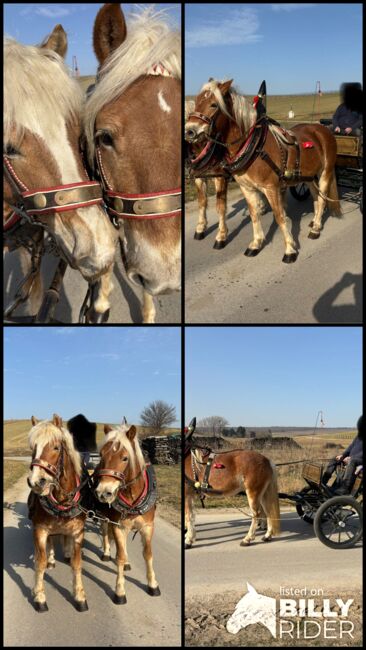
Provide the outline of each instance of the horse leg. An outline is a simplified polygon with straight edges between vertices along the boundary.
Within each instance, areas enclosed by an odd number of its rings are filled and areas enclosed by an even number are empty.
[[[250,243],[244,254],[249,257],[254,257],[259,253],[263,246],[265,238],[260,219],[261,208],[262,204],[258,191],[247,187],[239,186],[247,202],[253,229],[253,239]]]
[[[35,609],[39,612],[49,611],[46,601],[46,597],[44,587],[44,573],[47,566],[47,545],[48,531],[42,528],[36,528],[33,532],[35,551],[35,585],[33,591]]]
[[[317,189],[312,182],[309,186],[314,202],[314,219],[309,223],[310,229],[308,236],[309,238],[314,239],[319,238],[322,227],[322,217],[326,205],[326,201],[320,194],[318,189]],[[331,179],[329,172],[323,171],[320,177],[318,185],[322,194],[327,195]]]
[[[198,221],[194,235],[194,239],[199,240],[203,239],[205,235],[206,228],[208,223],[206,213],[207,215],[207,183],[204,179],[198,178],[194,180],[197,192],[199,211]]]
[[[116,546],[117,582],[116,580],[115,594],[113,600],[114,604],[125,604],[127,601],[125,592],[124,566],[126,562],[125,550],[126,544],[126,538],[129,531],[124,528],[120,528],[116,526],[113,526],[113,533]]]
[[[67,563],[70,563],[71,558],[73,551],[73,538],[69,535],[64,535],[62,539],[63,549],[64,558]]]
[[[259,525],[259,529],[263,531],[267,531],[267,519],[265,511],[261,503],[260,505],[260,514]]]
[[[261,515],[261,507],[259,497],[259,495],[253,491],[253,492],[246,486],[245,488],[248,501],[252,514],[252,519],[251,524],[249,530],[247,534],[240,543],[241,546],[247,546],[255,539],[255,535],[259,519]]]
[[[225,246],[227,238],[228,233],[228,229],[226,223],[227,197],[227,180],[222,177],[215,177],[214,182],[215,182],[216,196],[216,209],[218,213],[219,217],[219,230],[215,240],[214,249],[221,249]]]
[[[153,297],[148,293],[144,289],[143,294],[143,308],[142,306],[143,323],[155,323],[155,319],[156,311],[154,304]]]
[[[55,558],[54,541],[52,536],[48,536],[48,550],[47,569],[51,569],[55,568]]]
[[[187,493],[185,497],[185,517],[186,527],[187,531],[185,537],[185,548],[187,549],[191,548],[195,540],[196,534],[194,525],[195,521],[195,516],[193,506],[193,495],[188,493]]]
[[[76,608],[80,612],[87,611],[88,607],[82,581],[81,561],[82,545],[84,536],[84,532],[82,531],[73,537],[73,552],[71,556],[71,566],[73,573],[73,592]]]
[[[102,561],[110,561],[111,559],[110,542],[109,531],[109,527],[108,522],[102,522],[101,526],[101,530],[103,547]]]
[[[149,525],[145,525],[141,527],[140,532],[143,544],[143,555],[146,565],[146,570],[148,586],[148,591],[149,595],[154,596],[160,596],[160,591],[153,567],[153,558],[151,541],[152,539],[154,528],[154,524]]]
[[[278,186],[277,188],[269,190],[268,189],[264,190],[266,196],[272,208],[276,221],[282,232],[285,242],[285,253],[282,261],[286,263],[291,263],[296,261],[298,253],[295,242],[293,238],[288,225],[290,222],[286,214],[284,206],[284,199],[285,195]]]

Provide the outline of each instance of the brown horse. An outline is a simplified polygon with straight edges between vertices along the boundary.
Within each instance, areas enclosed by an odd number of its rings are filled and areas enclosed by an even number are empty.
[[[88,178],[79,146],[83,108],[83,96],[79,84],[71,78],[64,62],[67,48],[67,37],[61,25],[57,25],[41,46],[25,46],[11,39],[5,39],[4,58],[4,221],[5,244],[10,252],[22,246],[23,250],[32,251],[27,262],[29,276],[21,291],[21,302],[29,296],[40,298],[40,263],[44,246],[43,231],[52,237],[53,249],[65,263],[79,271],[92,289],[95,312],[89,314],[91,320],[98,320],[97,315],[105,314],[109,307],[108,297],[111,290],[111,280],[117,241],[114,229],[102,205],[102,195],[100,185]]]
[[[298,184],[301,179],[308,183],[314,202],[314,218],[310,225],[309,237],[314,239],[320,236],[324,209],[327,203],[336,215],[341,215],[334,168],[336,159],[336,140],[327,128],[319,124],[301,124],[294,126],[291,132],[286,132],[263,115],[259,120],[254,106],[232,88],[232,80],[222,82],[211,80],[203,86],[196,99],[195,110],[188,119],[185,126],[185,137],[188,143],[208,142],[218,144],[226,149],[224,160],[225,167],[237,181],[247,201],[253,226],[254,237],[245,253],[249,257],[257,255],[263,247],[265,239],[259,216],[259,192],[263,193],[269,201],[277,223],[282,231],[285,243],[284,262],[289,263],[296,261],[298,253],[289,228],[285,208],[285,194],[287,186]]]
[[[245,490],[252,516],[251,526],[247,534],[241,542],[241,546],[248,546],[254,539],[258,523],[264,524],[267,517],[267,530],[262,541],[270,541],[272,537],[280,533],[280,514],[276,473],[275,467],[269,459],[255,451],[236,450],[216,453],[210,456],[211,450],[200,448],[192,439],[193,429],[186,438],[185,458],[184,462],[185,482],[185,514],[186,526],[185,549],[191,548],[195,540],[194,514],[193,505],[195,495],[233,496]],[[206,482],[206,469],[209,462],[211,466],[208,478],[208,489],[201,484]]]
[[[180,289],[181,279],[181,133],[181,43],[179,33],[171,30],[151,8],[146,9],[127,25],[119,3],[108,3],[101,8],[95,20],[93,40],[94,49],[99,62],[99,70],[96,85],[87,102],[85,117],[85,130],[91,166],[97,167],[103,184],[105,199],[111,217],[121,229],[120,240],[123,260],[129,280],[143,290],[143,322],[154,322],[155,312],[153,297]]]
[[[35,608],[40,612],[48,611],[44,586],[44,574],[46,567],[54,565],[54,553],[51,535],[64,535],[72,539],[71,564],[73,575],[73,592],[76,609],[81,612],[88,609],[81,573],[81,550],[84,534],[85,515],[78,507],[80,497],[81,467],[80,457],[74,446],[72,436],[62,425],[62,420],[58,415],[54,415],[52,421],[39,421],[32,415],[32,428],[29,434],[29,439],[32,455],[28,484],[32,491],[28,500],[29,516],[32,521],[35,552],[35,586],[33,592]],[[49,562],[47,564],[47,543],[49,539],[51,548]]]
[[[136,427],[124,424],[118,427],[104,426],[106,437],[100,451],[101,461],[94,473],[95,489],[95,495],[99,501],[98,508],[110,521],[104,528],[103,546],[104,550],[103,560],[109,559],[109,538],[114,537],[117,550],[116,562],[117,566],[117,577],[114,600],[116,604],[126,604],[124,571],[130,568],[127,555],[127,535],[132,530],[139,531],[143,542],[143,554],[146,564],[148,592],[151,596],[160,596],[160,590],[154,573],[152,549],[151,545],[154,527],[156,488],[152,474],[151,466],[147,467],[136,435]]]

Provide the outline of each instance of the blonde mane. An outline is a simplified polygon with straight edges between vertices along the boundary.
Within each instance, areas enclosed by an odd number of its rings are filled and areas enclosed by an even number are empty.
[[[134,447],[127,437],[127,433],[131,425],[123,424],[124,425],[117,426],[105,436],[103,443],[100,448],[100,449],[109,442],[112,441],[118,444],[118,450],[122,447],[126,449],[130,459],[133,470],[136,470],[136,460],[141,470],[145,469],[146,463],[138,440],[137,433],[134,439]]]
[[[161,12],[157,12],[152,8],[146,8],[139,14],[133,14],[127,28],[127,36],[124,42],[112,53],[103,67],[100,76],[93,92],[86,102],[84,123],[90,159],[92,162],[94,155],[94,126],[98,112],[107,104],[113,101],[118,97],[132,84],[139,78],[147,75],[152,65],[160,63],[175,79],[181,79],[181,40],[179,32],[172,30],[168,24],[160,20]]]
[[[20,142],[24,129],[39,133],[41,127],[44,134],[51,134],[59,127],[55,116],[61,116],[65,121],[79,119],[82,108],[83,97],[82,92],[77,82],[70,77],[68,70],[61,57],[55,52],[49,49],[35,46],[25,46],[6,36],[4,43],[4,145],[14,144],[14,135]]]
[[[214,95],[217,102],[222,113],[226,115],[230,119],[234,118],[239,127],[245,135],[256,122],[257,114],[256,110],[244,96],[240,95],[236,89],[232,87],[229,92],[232,100],[233,110],[233,117],[228,112],[225,103],[224,98],[218,85],[220,83],[224,83],[216,80],[212,80],[204,84],[200,92],[209,91]]]
[[[80,477],[82,472],[81,465],[81,461],[79,453],[75,449],[72,436],[67,429],[58,427],[53,424],[53,422],[45,420],[40,422],[33,426],[29,433],[29,442],[32,452],[36,447],[38,457],[40,457],[44,448],[47,443],[62,442],[64,443],[69,457],[73,465],[76,474]]]

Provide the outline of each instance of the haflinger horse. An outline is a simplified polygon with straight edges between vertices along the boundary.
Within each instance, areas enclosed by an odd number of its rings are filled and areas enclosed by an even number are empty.
[[[196,535],[194,510],[193,506],[195,494],[201,497],[210,496],[233,496],[245,490],[252,517],[251,525],[248,532],[241,542],[240,546],[247,546],[254,540],[258,523],[263,529],[267,520],[267,529],[262,539],[265,543],[280,533],[280,513],[277,483],[276,468],[270,460],[257,451],[236,450],[214,453],[209,449],[199,446],[192,438],[195,427],[195,418],[189,426],[185,441],[185,457],[184,462],[185,484],[185,523],[186,527],[185,548],[190,549],[194,543]]]
[[[130,569],[127,553],[127,535],[132,530],[139,531],[143,544],[143,555],[145,560],[149,595],[159,597],[160,591],[153,567],[153,557],[151,544],[154,530],[154,521],[156,506],[156,483],[152,467],[145,462],[136,433],[136,427],[124,423],[116,428],[106,424],[104,428],[106,436],[100,450],[101,460],[93,475],[95,497],[99,500],[97,510],[110,519],[109,523],[103,524],[103,561],[110,560],[110,547],[109,540],[114,537],[116,548],[117,578],[114,599],[115,604],[126,604],[124,571]]]
[[[109,214],[120,231],[121,252],[128,278],[143,291],[143,322],[148,323],[156,321],[153,297],[180,289],[181,278],[181,42],[179,33],[173,30],[150,8],[135,16],[127,28],[124,16],[119,4],[110,3],[103,6],[96,17],[93,40],[94,48],[99,64],[99,70],[95,86],[87,101],[85,116],[85,131],[90,163],[99,173]]]
[[[290,131],[286,131],[264,115],[259,116],[255,107],[232,87],[232,80],[224,81],[211,80],[202,87],[196,99],[195,108],[185,124],[185,140],[191,144],[204,142],[208,150],[214,144],[226,150],[223,160],[223,168],[230,172],[239,185],[247,202],[253,227],[254,237],[244,254],[250,257],[257,255],[263,247],[265,239],[259,216],[259,192],[265,195],[273,211],[277,224],[281,228],[285,244],[284,263],[296,262],[298,253],[295,242],[290,231],[285,210],[285,195],[287,186],[306,181],[314,199],[314,217],[310,225],[309,237],[315,239],[319,237],[322,226],[322,217],[326,204],[338,217],[341,213],[335,174],[336,140],[327,128],[319,124],[298,124]]]
[[[115,231],[103,206],[102,192],[98,182],[89,179],[79,145],[84,98],[80,86],[70,75],[64,61],[67,48],[67,37],[61,25],[57,25],[40,47],[23,45],[10,38],[5,38],[4,57],[4,221],[5,245],[9,251],[21,247],[29,251],[27,263],[29,274],[21,288],[17,305],[33,296],[32,309],[41,296],[40,281],[40,265],[44,244],[43,232],[50,236],[57,253],[62,258],[64,274],[67,264],[79,271],[88,283],[92,297],[88,320],[95,322],[102,320],[100,316],[108,312],[111,281],[117,241]]]
[[[44,585],[44,573],[47,567],[52,568],[54,564],[53,544],[50,536],[61,534],[71,539],[71,566],[73,574],[73,592],[76,609],[80,612],[86,611],[88,607],[82,581],[81,560],[81,551],[84,534],[85,515],[79,507],[82,483],[82,468],[79,454],[75,449],[72,436],[63,425],[62,420],[58,415],[54,415],[52,421],[39,421],[32,415],[32,428],[29,434],[29,441],[32,452],[32,459],[27,482],[32,491],[28,500],[29,517],[32,521],[35,552],[35,585],[33,590],[34,604],[37,611],[43,612],[48,610]],[[47,560],[47,541],[51,546],[49,562]]]

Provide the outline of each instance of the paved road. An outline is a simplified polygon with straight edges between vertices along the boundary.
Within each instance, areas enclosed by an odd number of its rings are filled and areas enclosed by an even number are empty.
[[[138,289],[129,283],[120,258],[119,253],[116,253],[118,260],[115,265],[113,281],[114,288],[111,295],[111,307],[109,323],[141,323],[142,318],[141,313],[140,293]],[[66,272],[60,301],[57,307],[55,317],[58,320],[67,324],[78,322],[79,312],[87,290],[87,284],[78,271],[73,270],[69,267]],[[176,293],[155,298],[156,314],[156,323],[180,323],[181,317],[181,294]],[[18,283],[22,277],[19,261],[19,256],[17,252],[5,254],[4,261],[4,304],[8,305],[14,295]],[[42,265],[44,281],[44,286],[48,287],[57,264],[56,258],[51,256],[45,256]],[[26,315],[24,308],[19,308],[14,315]]]
[[[197,541],[191,549],[185,551],[185,590],[187,596],[195,596],[200,594],[217,593],[226,589],[242,591],[248,581],[257,588],[270,588],[276,591],[282,586],[290,587],[327,588],[351,586],[355,588],[361,585],[362,550],[360,546],[347,550],[332,550],[321,544],[315,536],[312,526],[305,523],[293,512],[285,512],[281,514],[281,537],[273,540],[269,543],[262,543],[260,533],[257,542],[248,547],[240,547],[240,542],[249,527],[249,520],[244,515],[234,510],[229,512],[215,511],[198,512],[196,519],[197,531]]]
[[[83,574],[89,608],[87,612],[79,613],[75,610],[70,596],[71,582],[71,568],[62,561],[59,547],[56,552],[56,569],[46,571],[45,586],[49,611],[41,614],[35,611],[31,603],[31,590],[34,580],[32,534],[26,511],[25,501],[29,491],[22,478],[6,495],[6,500],[13,505],[13,509],[5,508],[4,529],[5,568],[4,589],[4,643],[6,647],[84,647],[181,646],[180,535],[178,530],[158,517],[153,543],[155,571],[161,588],[161,597],[151,597],[146,592],[145,564],[142,555],[142,545],[137,535],[134,541],[129,537],[128,550],[132,570],[126,574],[126,586],[127,604],[117,606],[112,601],[116,576],[115,563],[102,563],[100,559],[100,538],[88,524],[84,547]]]
[[[243,254],[252,237],[252,229],[245,202],[238,186],[229,191],[228,204],[228,222],[229,234],[227,246],[221,250],[213,250],[218,221],[214,205],[215,198],[210,196],[208,233],[203,241],[192,240],[197,220],[197,201],[186,204],[185,294],[186,298],[185,313],[186,322],[241,323],[362,323],[362,218],[358,205],[342,199],[343,218],[328,217],[319,240],[308,240],[308,225],[312,217],[312,202],[297,203],[289,193],[288,200],[288,215],[292,218],[292,235],[300,246],[299,256],[295,264],[285,264],[281,262],[284,251],[282,235],[275,224],[272,212],[266,213],[262,218],[262,224],[267,240],[265,248],[254,258],[247,258]]]

